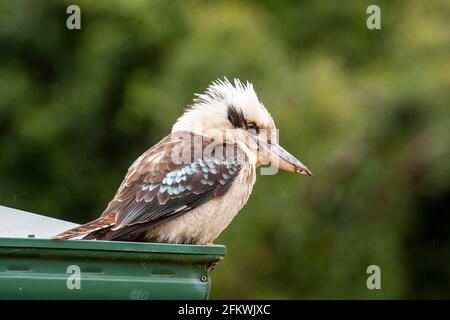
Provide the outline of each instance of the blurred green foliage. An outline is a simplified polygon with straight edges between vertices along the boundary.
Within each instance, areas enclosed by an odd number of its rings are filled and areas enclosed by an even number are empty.
[[[273,176],[259,176],[251,200],[217,242],[228,245],[228,256],[213,273],[213,298],[450,298],[450,112],[449,108],[450,66],[449,1],[376,1],[381,8],[382,30],[368,30],[366,9],[373,1],[225,1],[61,1],[1,0],[0,10],[0,204],[81,223],[97,217],[112,197],[131,162],[170,131],[171,125],[196,92],[202,92],[212,80],[225,76],[253,82],[261,98],[272,113],[279,128],[282,144],[311,168],[315,175],[311,178],[283,173]],[[66,6],[77,3],[81,8],[82,29],[74,32],[66,28]],[[367,290],[366,285],[366,267],[372,264],[380,265],[382,272],[382,290]]]

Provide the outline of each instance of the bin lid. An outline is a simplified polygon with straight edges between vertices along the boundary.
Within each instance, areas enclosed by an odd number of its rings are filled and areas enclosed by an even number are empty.
[[[210,293],[211,283],[209,272],[225,256],[226,248],[220,245],[196,245],[153,243],[89,240],[52,240],[48,237],[77,225],[69,222],[0,206],[0,284],[0,297],[8,299],[83,299],[207,299]],[[83,290],[68,290],[67,282],[72,273],[68,271],[68,267],[78,266]],[[26,238],[30,234],[34,234],[36,238]]]
[[[55,240],[48,240],[51,236],[77,226],[78,224],[6,207],[0,205],[0,248],[14,247],[19,248],[62,249],[72,250],[118,251],[141,252],[194,254],[207,255],[225,255],[225,247],[220,245],[187,245],[163,244],[135,242],[109,241],[102,241],[94,240],[90,241],[74,239],[69,241]],[[31,234],[34,239],[29,239]]]

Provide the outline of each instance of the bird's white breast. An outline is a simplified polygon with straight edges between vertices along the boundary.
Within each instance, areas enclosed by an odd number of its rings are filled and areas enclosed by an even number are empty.
[[[147,231],[146,236],[149,239],[155,239],[159,242],[172,243],[184,243],[205,244],[212,243],[230,223],[247,201],[254,185],[256,177],[256,170],[254,165],[249,163],[244,163],[241,171],[227,192],[223,195],[213,199],[186,213],[152,228]]]

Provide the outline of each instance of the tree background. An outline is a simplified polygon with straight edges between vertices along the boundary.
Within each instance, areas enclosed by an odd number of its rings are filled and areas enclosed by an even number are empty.
[[[216,242],[227,245],[228,256],[213,272],[213,298],[450,298],[450,112],[449,108],[450,68],[449,1],[380,1],[382,30],[368,30],[366,9],[373,1],[213,1],[64,1],[0,0],[0,204],[80,223],[96,218],[112,197],[131,162],[170,131],[171,125],[197,92],[202,92],[213,79],[225,77],[251,81],[278,125],[282,144],[311,168],[315,175],[310,178],[283,173],[272,176],[260,176],[248,204]],[[382,273],[382,290],[367,290],[366,285],[366,267],[372,264],[380,265]],[[81,31],[66,29],[66,8],[71,3],[81,7]]]

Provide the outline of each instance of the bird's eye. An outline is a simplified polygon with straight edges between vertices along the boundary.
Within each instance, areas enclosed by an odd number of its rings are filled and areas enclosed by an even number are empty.
[[[259,129],[257,125],[253,122],[249,122],[248,124],[247,122],[247,128],[248,130],[252,130],[256,131],[257,134],[259,134]]]

